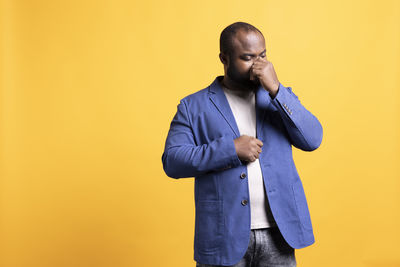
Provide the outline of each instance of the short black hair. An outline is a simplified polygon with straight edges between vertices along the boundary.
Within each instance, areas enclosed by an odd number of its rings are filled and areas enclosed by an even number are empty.
[[[220,39],[220,52],[230,57],[232,53],[233,49],[233,44],[232,40],[236,33],[240,30],[244,30],[248,32],[251,31],[257,32],[261,34],[264,37],[260,30],[255,27],[252,25],[245,22],[239,22],[241,21],[230,24],[221,32]]]

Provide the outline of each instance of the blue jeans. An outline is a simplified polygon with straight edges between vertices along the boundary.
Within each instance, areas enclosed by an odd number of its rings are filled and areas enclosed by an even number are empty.
[[[230,267],[273,267],[277,266],[282,267],[293,267],[297,266],[295,255],[295,249],[291,247],[285,240],[277,227],[269,227],[271,228],[252,229],[251,232],[250,241],[246,252],[242,259],[236,264]],[[219,267],[216,265],[210,265],[198,263],[196,261],[196,267]]]

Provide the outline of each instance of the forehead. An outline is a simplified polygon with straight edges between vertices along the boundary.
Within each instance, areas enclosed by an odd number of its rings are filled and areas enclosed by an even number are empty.
[[[239,30],[235,35],[232,40],[233,49],[236,54],[249,53],[261,53],[265,48],[265,41],[263,37],[260,33],[253,31]]]

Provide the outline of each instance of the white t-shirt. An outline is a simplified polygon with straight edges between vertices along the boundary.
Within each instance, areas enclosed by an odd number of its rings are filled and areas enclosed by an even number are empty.
[[[273,218],[265,191],[264,184],[259,159],[257,159],[253,162],[248,162],[247,166],[248,176],[247,175],[250,195],[250,200],[249,200],[251,212],[251,229],[266,228],[276,226],[276,223]],[[256,121],[255,98],[255,92],[251,92],[245,96],[237,92],[222,86],[224,92],[226,96],[234,116],[237,125],[241,135],[247,135],[256,137]]]

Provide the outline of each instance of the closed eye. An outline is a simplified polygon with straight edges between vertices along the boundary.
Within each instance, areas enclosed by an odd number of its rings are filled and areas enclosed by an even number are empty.
[[[248,61],[252,59],[250,58],[255,56],[253,56],[246,56],[241,58],[246,61]],[[266,54],[261,55],[262,58],[265,58],[266,56]]]

